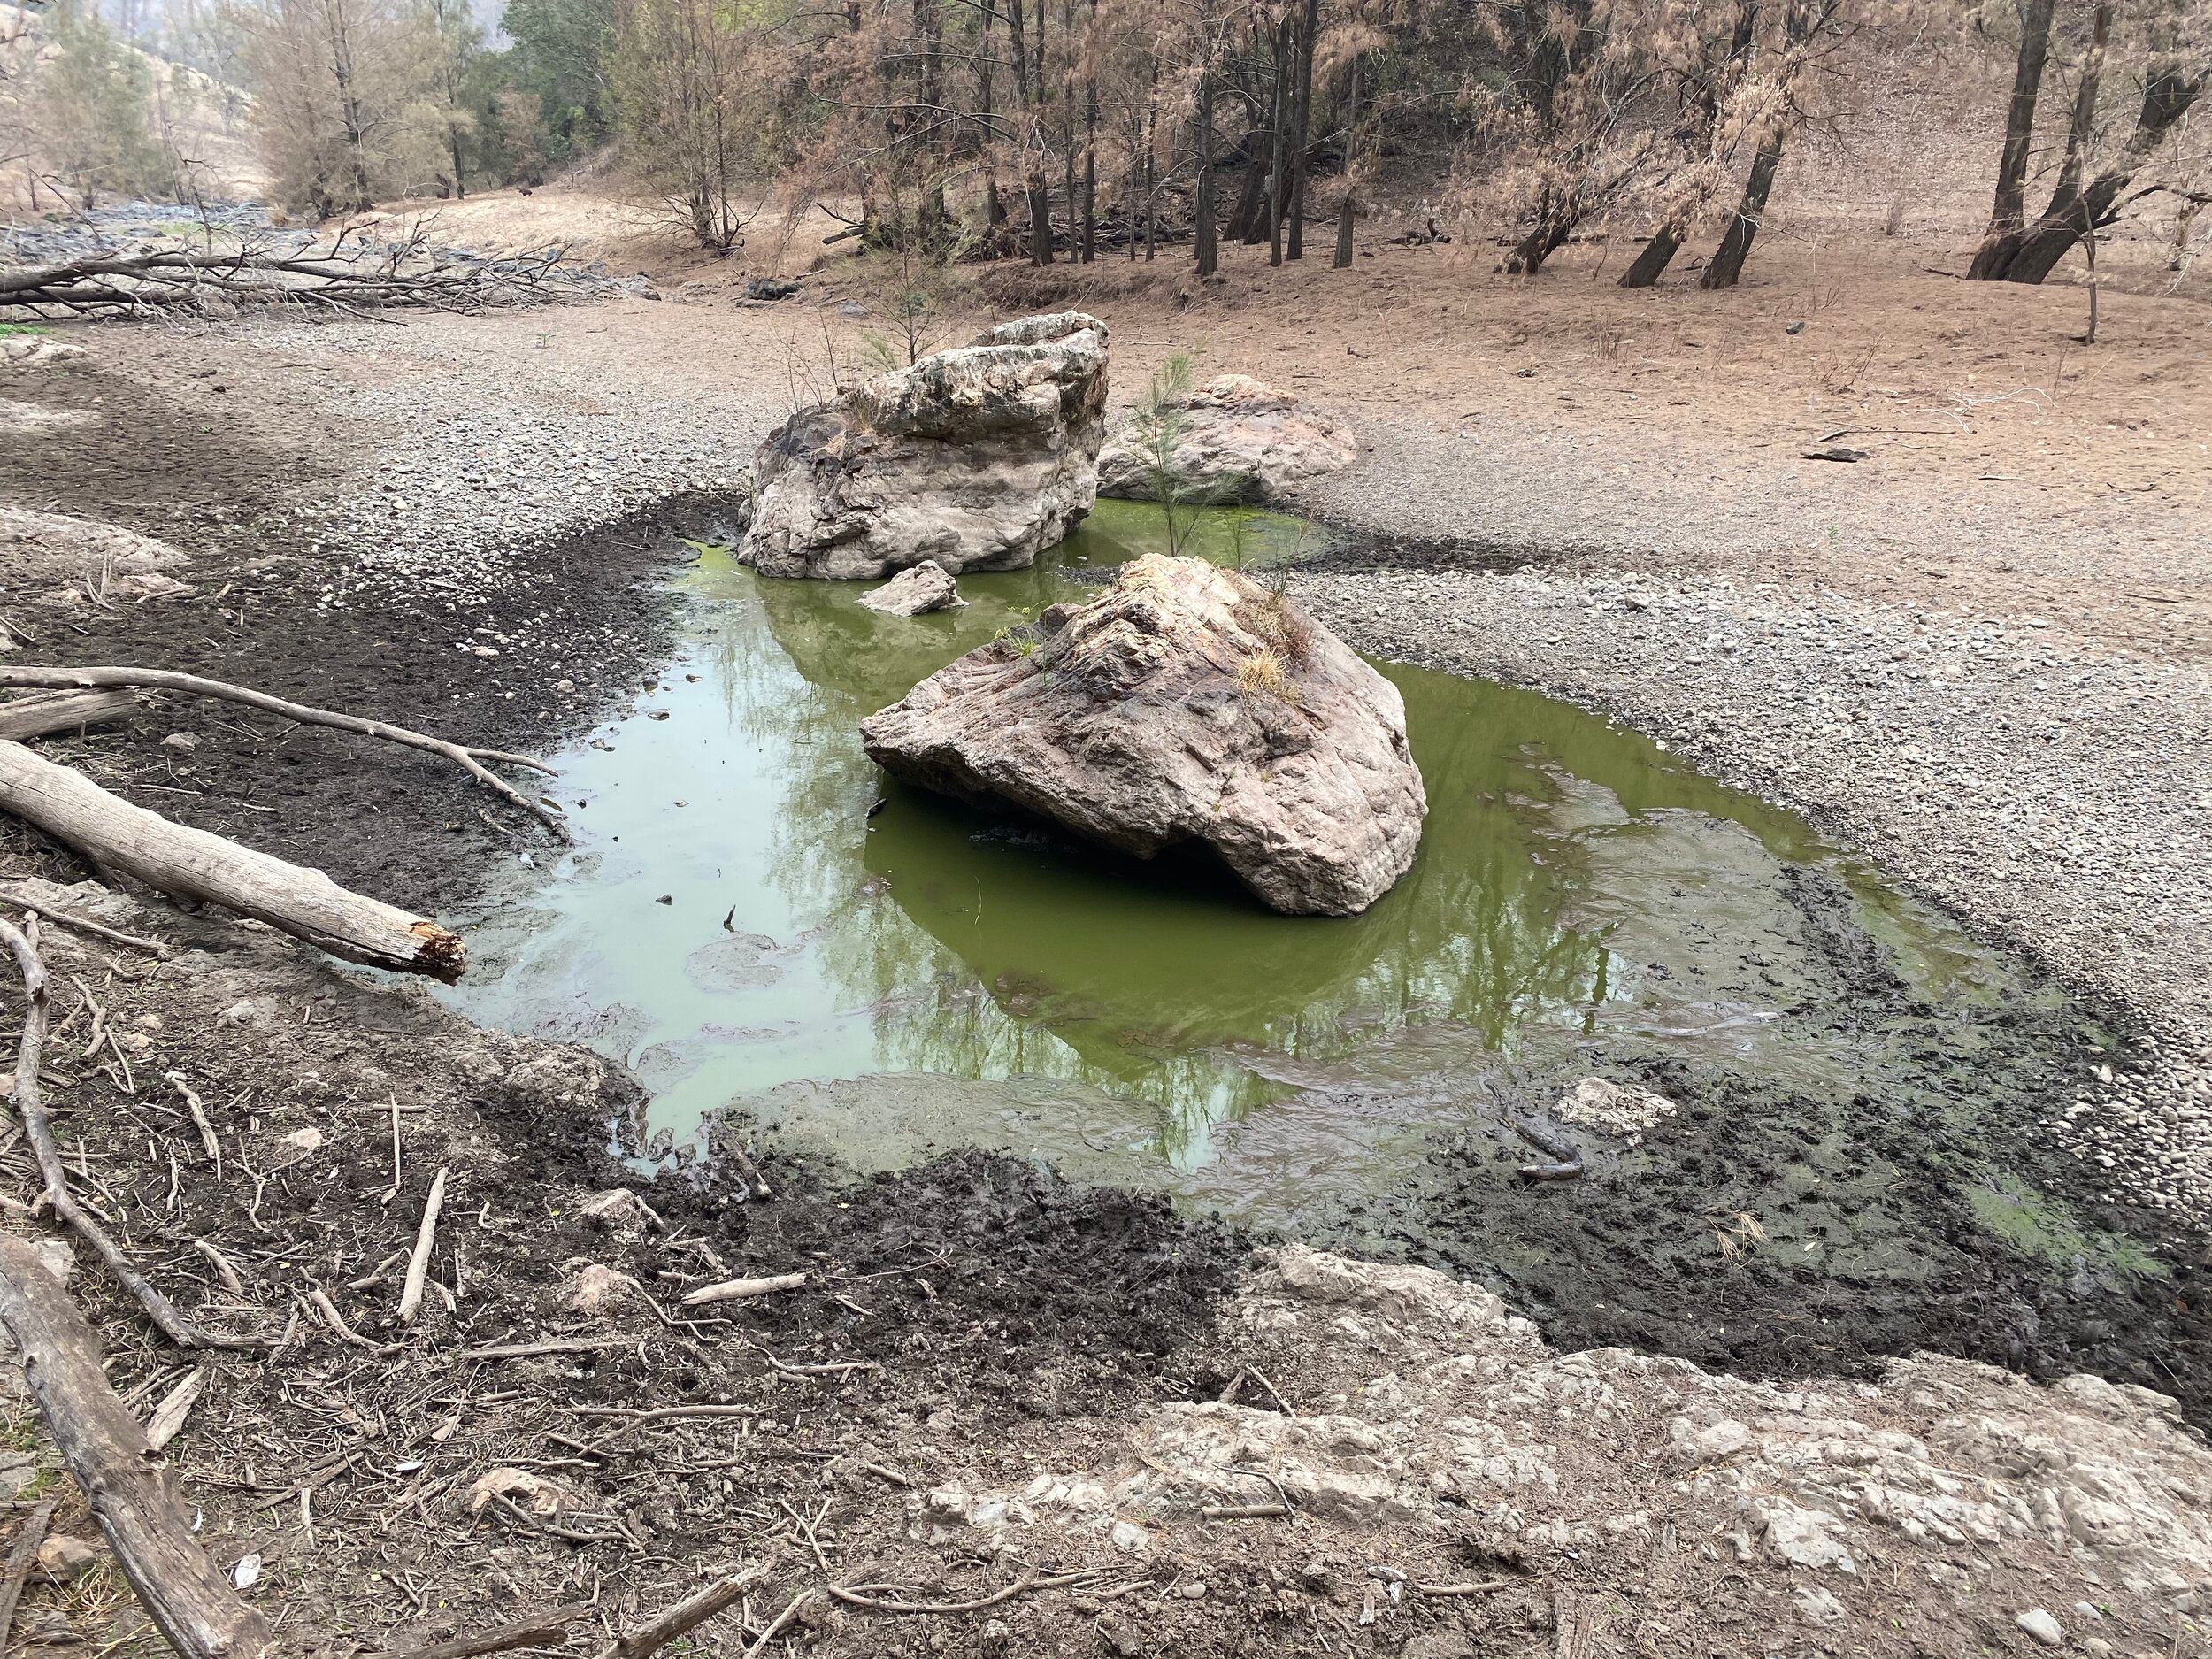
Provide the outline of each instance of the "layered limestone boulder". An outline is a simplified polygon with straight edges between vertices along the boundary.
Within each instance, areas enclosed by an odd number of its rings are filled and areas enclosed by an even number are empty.
[[[1303,408],[1299,396],[1249,377],[1226,374],[1206,384],[1166,413],[1164,435],[1156,415],[1143,414],[1118,432],[1099,456],[1099,495],[1123,499],[1157,500],[1162,485],[1162,436],[1165,436],[1165,478],[1178,500],[1226,504],[1278,501],[1297,486],[1348,466],[1357,458],[1357,445],[1350,432],[1325,416]]]
[[[1265,902],[1281,911],[1345,916],[1364,910],[1394,884],[1414,860],[1427,802],[1408,744],[1402,701],[1396,687],[1283,596],[1202,560],[1149,555],[1133,562],[1096,600],[1050,607],[1025,635],[999,639],[960,658],[861,725],[866,752],[895,778],[975,803],[1018,809],[1140,858],[1188,842],[1207,845]]]
[[[1096,495],[1097,457],[1104,435],[1108,343],[1106,325],[1081,312],[1023,318],[992,329],[969,346],[933,354],[908,367],[876,375],[838,400],[802,411],[771,434],[756,457],[757,496],[739,557],[764,574],[791,578],[877,579],[931,559],[949,574],[1025,567],[1089,512]]]

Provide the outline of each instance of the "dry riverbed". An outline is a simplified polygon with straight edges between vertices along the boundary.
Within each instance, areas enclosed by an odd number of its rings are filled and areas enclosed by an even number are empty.
[[[414,995],[363,987],[257,930],[80,895],[65,900],[194,948],[164,969],[49,932],[69,1008],[124,1035],[88,1056],[65,1045],[65,1130],[152,1259],[238,1322],[280,1321],[316,1289],[343,1310],[357,1340],[314,1322],[277,1363],[221,1357],[174,1453],[224,1563],[260,1556],[259,1597],[379,1647],[588,1595],[611,1632],[742,1556],[771,1571],[718,1642],[734,1654],[795,1601],[789,1636],[826,1653],[1679,1652],[2201,1651],[2212,1452],[2151,1394],[2085,1380],[2042,1388],[1963,1361],[1904,1361],[1865,1379],[1793,1385],[1732,1379],[1613,1349],[1557,1355],[1488,1294],[1422,1272],[1270,1252],[1143,1202],[972,1156],[841,1190],[772,1157],[687,1171],[646,1189],[659,1219],[590,1220],[586,1197],[631,1183],[632,1087],[581,1050],[477,1032]],[[2119,1197],[2193,1226],[2207,1199],[2207,738],[2212,720],[2200,639],[2077,627],[2061,605],[1988,621],[1948,588],[1823,580],[1776,479],[1768,544],[1671,548],[1694,488],[1649,478],[1650,533],[1595,552],[1571,429],[1525,474],[1526,447],[1408,417],[1316,503],[1348,541],[1300,591],[1363,649],[1526,682],[1603,706],[1775,799],[2131,1014],[2156,1043],[2059,1125]],[[478,741],[546,747],[649,685],[664,638],[664,541],[639,512],[726,488],[790,400],[796,318],[634,300],[519,317],[363,326],[78,330],[90,359],[0,381],[6,405],[90,418],[19,421],[0,447],[0,499],[123,524],[185,548],[190,596],[111,606],[10,586],[0,605],[21,660],[144,662],[204,672]],[[529,837],[449,772],[357,742],[175,707],[68,749],[114,788],[405,902],[449,903]],[[424,1326],[402,1332],[379,1263],[406,1244],[436,1168],[452,1171],[450,1242]],[[76,1279],[142,1406],[184,1374],[87,1267]],[[104,1568],[75,1591],[34,1589],[21,1617],[42,1638],[121,1616]],[[809,1271],[803,1291],[687,1320],[670,1302],[724,1273]],[[219,1183],[175,1124],[174,1071],[210,1102],[227,1156]],[[1855,512],[1925,522],[1926,487],[1872,480]],[[1034,1568],[1075,1578],[966,1611],[898,1613],[866,1602],[982,1602]],[[83,872],[11,830],[7,865],[70,881]],[[2096,548],[2098,582],[2130,583],[2118,536]],[[192,1238],[214,1240],[241,1271],[228,1294]],[[20,1490],[47,1456],[26,1434]]]

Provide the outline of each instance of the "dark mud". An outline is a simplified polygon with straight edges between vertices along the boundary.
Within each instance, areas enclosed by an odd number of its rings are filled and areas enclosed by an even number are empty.
[[[1513,572],[1538,565],[1556,565],[1576,563],[1575,556],[1533,542],[1479,538],[1439,539],[1406,536],[1379,538],[1371,532],[1335,529],[1325,515],[1317,521],[1332,531],[1327,546],[1298,562],[1299,569],[1317,573],[1362,573],[1382,569],[1427,572]]]
[[[1581,1068],[1644,1079],[1686,1108],[1629,1156],[1598,1156],[1586,1181],[1527,1186],[1511,1176],[1530,1153],[1510,1133],[1471,1132],[1446,1143],[1402,1191],[1348,1210],[1315,1241],[1439,1266],[1489,1282],[1566,1348],[1619,1342],[1759,1375],[1853,1372],[1919,1348],[1962,1354],[2045,1377],[2085,1369],[2177,1394],[2195,1422],[2212,1422],[2205,1248],[2154,1217],[2098,1203],[2090,1180],[2036,1128],[2073,1098],[2085,1028],[2102,1025],[2078,1002],[1983,1015],[1986,1064],[1941,1084],[1962,1107],[1986,1101],[1975,1139],[1901,1103],[1957,1053],[1863,926],[1832,874],[1801,867],[1786,889],[1834,980],[1824,1007],[1839,1030],[1918,1025],[1925,1042],[1896,1056],[1914,1089],[1822,1100],[1791,1094],[1724,1066],[1617,1049]],[[734,1171],[693,1194],[656,1192],[749,1271],[816,1263],[872,1279],[849,1299],[896,1317],[862,1319],[829,1291],[786,1298],[754,1315],[764,1340],[920,1372],[920,1393],[977,1394],[1032,1416],[1090,1408],[1112,1394],[1173,1394],[1175,1353],[1197,1339],[1243,1251],[1233,1234],[1175,1217],[1157,1199],[1067,1186],[1020,1163],[969,1155],[851,1185],[826,1169],[772,1170],[773,1202],[733,1203]],[[320,572],[275,535],[188,534],[204,497],[179,496],[182,515],[126,510],[176,471],[231,470],[250,503],[284,464],[172,409],[173,445],[57,472],[38,503],[112,518],[194,547],[196,598],[110,612],[79,610],[41,641],[42,661],[142,663],[196,672],[491,745],[548,749],[650,686],[668,645],[674,531],[711,529],[715,503],[684,501],[623,529],[516,551],[518,591],[462,606],[399,602],[335,613],[316,609]],[[538,833],[444,765],[384,745],[183,703],[120,732],[51,746],[142,804],[309,864],[383,897],[429,908],[469,902],[492,864],[538,842]],[[477,1102],[518,1184],[615,1180],[603,1115],[565,1125],[492,1090]],[[1540,554],[1489,544],[1372,543],[1317,555],[1318,568],[1518,568]],[[2093,1237],[2001,1237],[1967,1195],[1990,1169],[2026,1184],[2030,1223],[2040,1197],[2067,1207]],[[73,860],[0,826],[12,866],[74,879]],[[536,1248],[485,1268],[549,1287],[558,1257]],[[1540,1114],[1573,1078],[1525,1076],[1508,1108]],[[539,618],[526,647],[483,658],[455,644],[516,631],[520,617]],[[188,755],[159,744],[174,730],[199,740]]]
[[[242,534],[197,557],[188,572],[194,596],[109,610],[15,611],[39,635],[19,657],[65,665],[94,663],[164,667],[247,685],[308,704],[377,718],[478,746],[548,750],[652,683],[652,665],[665,655],[670,603],[664,580],[678,551],[659,521],[513,551],[517,592],[495,600],[353,602],[342,611],[317,608],[322,566],[287,554],[246,550],[283,542]],[[387,743],[306,727],[219,703],[180,697],[123,726],[46,745],[50,754],[82,764],[111,789],[174,819],[237,839],[395,902],[430,910],[463,902],[480,888],[488,864],[543,841],[540,828],[444,763]],[[518,633],[518,616],[529,620],[526,644],[488,658],[456,647]],[[67,880],[81,873],[55,849],[36,855],[38,872]],[[0,846],[30,856],[31,837],[12,821],[0,827]],[[175,732],[196,740],[188,752],[161,743]]]
[[[2212,1256],[2202,1237],[2150,1210],[2102,1202],[2097,1172],[2060,1150],[2044,1125],[2076,1097],[2085,1055],[2134,1070],[2121,1018],[2051,987],[1972,1017],[1977,1063],[1961,1064],[1959,1018],[1913,1002],[1888,950],[1859,923],[1849,895],[1828,871],[1793,868],[1788,890],[1835,983],[1823,1006],[1834,1030],[1900,1032],[1896,1089],[1822,1097],[1787,1090],[1724,1064],[1619,1051],[1589,1056],[1590,1070],[1646,1084],[1684,1108],[1631,1148],[1586,1128],[1564,1131],[1594,1156],[1585,1180],[1533,1183],[1513,1175],[1531,1153],[1513,1134],[1473,1133],[1439,1140],[1431,1168],[1405,1192],[1343,1216],[1341,1243],[1360,1252],[1436,1266],[1489,1284],[1563,1349],[1622,1345],[1756,1377],[1872,1374],[1886,1358],[1926,1350],[1979,1360],[2045,1379],[2083,1371],[2175,1395],[2190,1422],[2212,1428]],[[1525,1075],[1501,1090],[1503,1116],[1541,1116],[1573,1079]]]

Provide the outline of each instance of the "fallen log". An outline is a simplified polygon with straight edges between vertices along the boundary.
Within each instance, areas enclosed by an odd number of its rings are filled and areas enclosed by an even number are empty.
[[[257,690],[173,671],[111,666],[78,668],[11,665],[0,668],[0,687],[162,690],[229,702],[270,712],[297,722],[374,737],[447,758],[464,767],[480,783],[558,832],[565,828],[556,811],[525,796],[480,763],[489,760],[555,775],[556,768],[527,756],[460,744],[371,718],[296,703]]]
[[[113,722],[134,715],[140,706],[138,699],[127,690],[67,690],[41,694],[0,702],[0,740],[23,741]]]
[[[127,1580],[161,1634],[188,1659],[259,1659],[275,1640],[270,1621],[242,1601],[195,1540],[190,1516],[172,1489],[166,1466],[107,1381],[95,1334],[27,1240],[0,1232],[0,1317],[22,1352],[26,1381],[50,1432]]]
[[[103,870],[119,872],[176,898],[216,904],[258,920],[351,962],[452,980],[463,972],[467,956],[464,941],[435,922],[344,889],[320,871],[298,866],[204,831],[181,826],[112,795],[80,773],[44,759],[19,744],[0,741],[0,808],[83,853]]]

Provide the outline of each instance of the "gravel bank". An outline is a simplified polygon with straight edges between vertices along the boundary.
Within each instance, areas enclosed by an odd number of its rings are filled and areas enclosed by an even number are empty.
[[[2080,1156],[2114,1171],[2114,1186],[2202,1217],[2212,1205],[2212,889],[2202,855],[2212,823],[2212,680],[2202,671],[2080,641],[2056,618],[1973,619],[1788,584],[1701,573],[1608,571],[1590,560],[1502,572],[1452,567],[1478,557],[1438,547],[1378,555],[1382,567],[1303,577],[1300,591],[1328,624],[1369,652],[1531,686],[1594,706],[1662,738],[1724,780],[1800,810],[1839,842],[1863,851],[1951,909],[2034,952],[2061,972],[2117,997],[2156,1033],[2144,1070],[2116,1074],[2108,1094],[2077,1103],[2061,1127]],[[1425,465],[1400,468],[1387,451],[1353,489],[1340,489],[1327,504],[1340,526],[1380,536],[1448,520],[1449,476]],[[1460,484],[1462,522],[1497,522]]]

